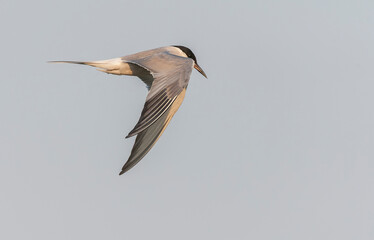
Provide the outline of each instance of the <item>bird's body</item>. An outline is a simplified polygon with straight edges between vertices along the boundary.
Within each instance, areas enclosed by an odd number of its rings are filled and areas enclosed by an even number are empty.
[[[193,67],[206,77],[204,72],[197,63],[196,58],[190,49],[182,46],[168,46],[145,51],[122,57],[99,61],[82,62],[72,61],[54,61],[57,62],[81,64],[95,67],[99,70],[110,74],[138,76],[144,82],[149,90],[144,107],[138,122],[132,131],[125,138],[137,135],[130,157],[123,167],[120,175],[127,171],[135,165],[144,157],[157,141],[169,123],[171,119],[180,106],[184,98],[186,90]]]

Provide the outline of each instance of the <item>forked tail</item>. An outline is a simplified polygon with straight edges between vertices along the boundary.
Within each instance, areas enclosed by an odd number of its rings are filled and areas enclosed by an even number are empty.
[[[98,61],[85,62],[81,61],[49,61],[49,63],[64,63],[79,64],[92,66],[97,68],[97,70],[108,73],[113,74],[121,74],[120,70],[122,62],[121,58],[115,58],[113,59]]]

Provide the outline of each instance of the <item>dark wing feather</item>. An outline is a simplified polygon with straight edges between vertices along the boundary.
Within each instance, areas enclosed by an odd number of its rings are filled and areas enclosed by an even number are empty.
[[[139,134],[137,136],[130,156],[128,160],[121,170],[120,175],[124,173],[130,169],[138,163],[148,152],[152,147],[159,137],[164,129],[166,114],[161,117],[150,127],[143,131]]]
[[[143,109],[139,120],[135,127],[133,129],[126,137],[127,138],[131,137],[137,134],[145,129],[155,122],[161,115],[165,113],[170,106],[174,101],[175,97],[172,98],[168,97],[165,90],[162,91],[158,93],[146,102]]]
[[[159,118],[149,127],[137,135],[131,154],[128,160],[121,170],[120,175],[124,173],[130,169],[138,163],[149,151],[157,141],[161,135],[168,125],[170,121],[180,106],[183,100],[185,95],[186,89],[183,89],[181,93],[177,97],[173,103],[165,113]]]

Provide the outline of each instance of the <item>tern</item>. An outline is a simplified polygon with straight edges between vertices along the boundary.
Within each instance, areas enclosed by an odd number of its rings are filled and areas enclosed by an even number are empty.
[[[206,78],[206,74],[198,64],[194,53],[188,48],[184,46],[174,45],[145,51],[122,57],[98,61],[50,61],[53,63],[68,63],[88,65],[94,67],[98,70],[109,74],[138,76],[145,84],[148,89],[148,93],[146,99],[141,115],[136,125],[129,133],[126,138],[137,136],[130,155],[119,174],[121,175],[129,170],[137,164],[151,149],[163,133],[172,118],[180,106],[184,98],[193,67]]]

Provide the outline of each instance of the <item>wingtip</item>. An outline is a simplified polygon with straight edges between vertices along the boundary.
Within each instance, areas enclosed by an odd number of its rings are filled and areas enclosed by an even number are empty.
[[[130,167],[126,166],[126,163],[125,166],[124,166],[119,174],[119,176],[120,176],[125,173],[133,167]]]
[[[134,136],[138,133],[131,132],[125,137],[126,139]]]

